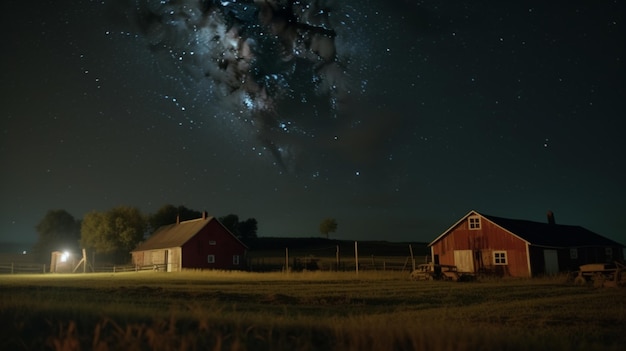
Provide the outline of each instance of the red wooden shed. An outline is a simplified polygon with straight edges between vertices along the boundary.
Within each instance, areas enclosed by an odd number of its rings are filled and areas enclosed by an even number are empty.
[[[460,272],[493,274],[501,276],[526,277],[555,274],[561,272],[578,270],[581,264],[624,261],[624,245],[599,235],[579,226],[555,224],[553,213],[548,212],[548,221],[544,223],[522,220],[503,218],[482,214],[472,210],[429,244],[434,264],[455,265]]]
[[[154,266],[169,271],[180,271],[184,269],[204,269],[241,270],[245,269],[247,246],[243,243],[215,218],[207,216],[205,212],[202,218],[177,223],[161,227],[150,237],[145,241],[141,243],[131,252],[133,263],[139,266]]]

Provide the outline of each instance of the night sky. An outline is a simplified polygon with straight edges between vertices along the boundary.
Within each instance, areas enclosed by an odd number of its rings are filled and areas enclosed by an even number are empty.
[[[242,219],[257,218],[259,236],[318,237],[320,221],[327,217],[337,218],[338,230],[332,237],[351,240],[430,241],[471,210],[501,217],[545,221],[548,209],[554,211],[556,223],[578,225],[626,244],[626,169],[625,2],[619,1],[467,1],[301,0],[283,8],[249,1],[149,0],[88,1],[62,0],[30,2],[13,0],[4,1],[0,24],[4,38],[2,46],[0,148],[0,242],[35,242],[35,227],[49,209],[64,209],[80,219],[89,211],[105,211],[120,205],[136,206],[147,215],[166,204],[181,205],[216,216],[234,213]]]

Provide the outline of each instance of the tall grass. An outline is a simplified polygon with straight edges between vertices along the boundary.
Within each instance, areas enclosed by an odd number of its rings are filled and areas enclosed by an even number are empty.
[[[176,274],[145,273],[26,276],[0,277],[0,318],[5,326],[0,331],[0,350],[50,349],[55,350],[423,350],[538,350],[621,350],[626,341],[623,331],[626,314],[624,289],[598,289],[569,285],[556,279],[506,280],[468,283],[416,282],[408,280],[407,274],[369,272],[361,274],[310,272],[305,273],[185,272]]]

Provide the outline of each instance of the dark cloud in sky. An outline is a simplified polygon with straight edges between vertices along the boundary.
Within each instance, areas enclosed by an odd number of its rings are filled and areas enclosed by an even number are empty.
[[[299,155],[312,138],[335,140],[341,128],[350,128],[350,115],[344,112],[345,104],[358,102],[366,91],[367,79],[362,78],[368,59],[367,39],[359,27],[363,18],[357,9],[338,1],[267,1],[263,0],[215,1],[182,0],[174,1],[154,1],[138,0],[127,3],[125,12],[128,20],[145,38],[153,52],[168,65],[174,65],[180,74],[188,77],[185,88],[191,90],[204,89],[206,99],[219,104],[219,110],[211,113],[226,115],[238,120],[253,132],[281,167],[292,171],[297,169]],[[118,5],[117,10],[124,8]]]
[[[623,1],[557,2],[320,0],[298,1],[197,1],[187,0],[43,1],[36,6],[16,0],[5,2],[0,29],[5,33],[0,80],[3,108],[0,130],[0,240],[33,241],[34,227],[49,209],[64,208],[79,218],[89,211],[131,204],[148,213],[169,202],[220,216],[230,213],[258,219],[260,236],[315,236],[321,219],[334,216],[339,222],[338,238],[430,241],[472,208],[496,216],[544,221],[547,209],[555,212],[560,223],[580,225],[624,243],[626,185],[623,181],[625,143],[625,25]]]

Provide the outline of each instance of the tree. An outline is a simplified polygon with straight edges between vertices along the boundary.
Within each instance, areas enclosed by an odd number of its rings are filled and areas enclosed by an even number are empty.
[[[236,236],[239,236],[238,226],[239,222],[239,218],[238,215],[234,214],[229,214],[218,219],[220,223],[226,227],[230,232]]]
[[[239,237],[242,239],[247,239],[256,238],[257,236],[258,224],[256,219],[254,218],[250,218],[245,221],[241,222],[240,221],[238,225]]]
[[[113,254],[116,261],[122,262],[127,260],[129,252],[142,240],[147,226],[145,218],[137,208],[121,206],[112,209],[106,212],[91,212],[85,215],[81,228],[81,244],[86,248],[92,250],[96,253],[105,254]]]
[[[38,239],[35,245],[34,250],[39,259],[45,261],[50,259],[50,252],[58,250],[77,249],[80,238],[80,221],[75,219],[72,215],[65,210],[58,209],[56,210],[49,210],[41,221],[35,227],[38,234]]]
[[[170,204],[168,204],[163,206],[155,213],[148,216],[148,222],[149,228],[147,229],[151,232],[155,231],[162,226],[172,224],[177,222],[177,216],[180,221],[190,220],[202,217],[202,213],[198,211],[186,208],[186,207],[181,205],[177,207]]]
[[[221,217],[218,220],[232,233],[239,238],[242,239],[257,238],[257,232],[258,224],[256,218],[250,218],[244,221],[239,221],[238,215],[234,214],[229,214],[229,215]]]
[[[335,232],[337,229],[338,225],[336,219],[332,218],[326,218],[320,223],[320,227],[319,228],[321,233],[325,235],[327,239],[329,237],[329,233]]]

